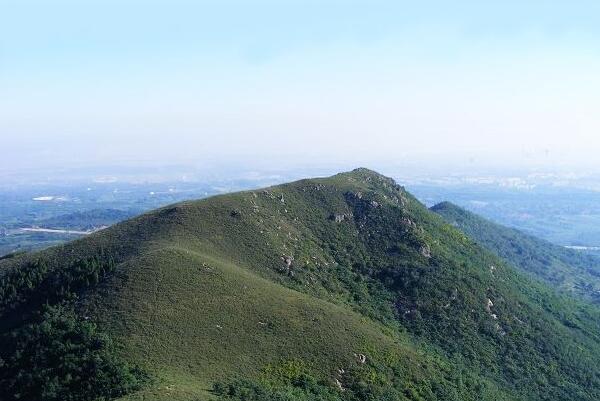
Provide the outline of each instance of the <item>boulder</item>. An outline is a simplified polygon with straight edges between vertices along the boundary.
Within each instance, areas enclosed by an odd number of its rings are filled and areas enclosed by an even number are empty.
[[[290,269],[294,260],[293,256],[291,256],[283,255],[281,258],[285,264],[286,266],[286,268]]]

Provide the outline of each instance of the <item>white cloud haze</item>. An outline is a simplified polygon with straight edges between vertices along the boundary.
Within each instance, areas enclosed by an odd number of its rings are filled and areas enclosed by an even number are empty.
[[[205,158],[269,158],[297,163],[303,160],[353,162],[363,165],[378,160],[407,159],[424,162],[471,159],[503,165],[577,165],[598,169],[600,82],[600,58],[597,5],[586,2],[561,7],[532,3],[526,7],[511,2],[492,8],[467,1],[455,9],[445,9],[442,2],[417,7],[395,2],[259,3],[250,9],[242,3],[178,2],[68,4],[59,2],[50,9],[41,2],[11,2],[0,20],[0,138],[5,151],[0,168],[36,167],[49,163],[67,165],[111,163],[136,160],[152,163],[188,162]]]

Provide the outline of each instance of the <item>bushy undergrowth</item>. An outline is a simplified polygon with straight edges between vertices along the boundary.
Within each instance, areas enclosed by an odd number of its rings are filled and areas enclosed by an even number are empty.
[[[456,401],[501,401],[509,399],[505,393],[481,378],[439,365],[430,368],[424,367],[420,374],[407,371],[400,364],[396,365],[369,360],[365,363],[359,363],[337,371],[334,379],[318,380],[301,361],[291,360],[275,366],[268,366],[258,380],[236,379],[226,382],[219,382],[214,385],[213,391],[221,401],[265,401],[270,400],[295,401],[412,401],[433,400]]]
[[[0,340],[0,376],[1,400],[86,401],[111,399],[139,389],[147,379],[143,372],[130,367],[115,356],[110,339],[99,331],[95,324],[79,317],[74,313],[72,305],[62,304],[58,306],[45,306],[36,318],[23,326],[3,334]]]
[[[114,262],[109,258],[95,257],[76,262],[64,268],[52,269],[42,260],[29,263],[4,275],[0,280],[0,367],[0,400],[81,401],[108,400],[138,389],[147,379],[146,375],[137,368],[129,366],[117,357],[109,337],[101,332],[89,317],[80,316],[76,313],[75,302],[80,292],[96,285],[105,275],[114,270]]]
[[[67,266],[51,269],[43,259],[33,261],[25,264],[19,268],[12,270],[0,278],[0,312],[8,312],[26,304],[31,308],[36,308],[44,304],[53,304],[76,295],[80,291],[96,285],[105,276],[114,270],[115,264],[110,255],[102,255],[78,260]]]

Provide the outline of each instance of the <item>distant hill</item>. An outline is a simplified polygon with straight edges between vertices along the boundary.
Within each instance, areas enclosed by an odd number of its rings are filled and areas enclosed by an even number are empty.
[[[600,257],[556,245],[514,229],[497,224],[448,202],[443,202],[432,207],[431,210],[439,214],[447,221],[468,235],[487,249],[512,263],[522,270],[560,290],[586,298],[600,304]]]
[[[600,315],[595,307],[567,298],[523,274],[452,227],[390,179],[364,168],[326,178],[309,179],[272,187],[180,203],[149,212],[63,246],[0,260],[0,400],[240,400],[332,401],[399,400],[481,401],[486,400],[572,400],[597,401],[600,397]]]
[[[46,228],[68,229],[79,230],[87,230],[109,225],[125,220],[138,213],[115,209],[93,209],[91,210],[70,213],[49,218],[36,221],[36,225]]]

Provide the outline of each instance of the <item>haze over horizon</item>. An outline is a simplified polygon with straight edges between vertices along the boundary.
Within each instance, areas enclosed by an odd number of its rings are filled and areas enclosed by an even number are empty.
[[[600,102],[600,4],[589,1],[562,3],[508,1],[493,5],[470,1],[413,3],[384,1],[294,1],[222,2],[84,1],[0,1],[0,137],[3,148],[9,150],[0,161],[0,170],[10,170],[128,164],[163,165],[209,161],[256,164],[373,166],[379,163],[405,163],[442,168],[447,165],[484,167],[600,170],[597,154],[600,142],[597,106]]]

